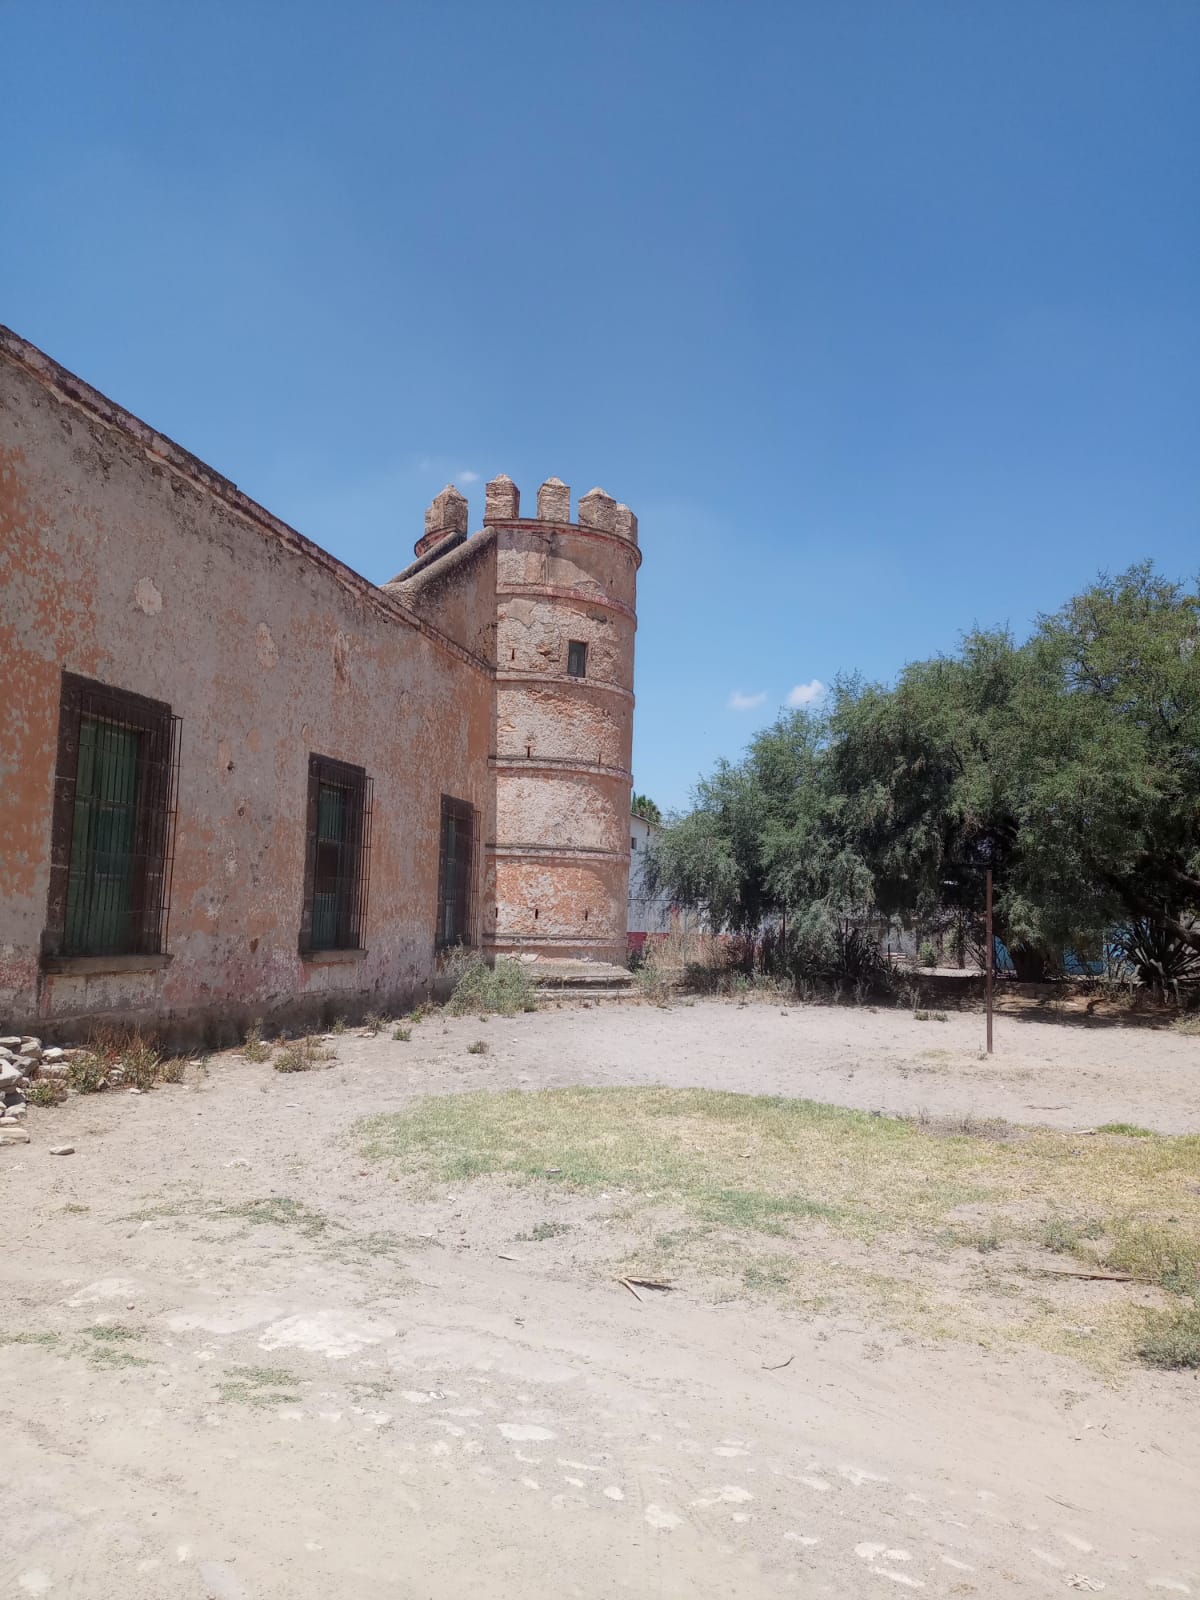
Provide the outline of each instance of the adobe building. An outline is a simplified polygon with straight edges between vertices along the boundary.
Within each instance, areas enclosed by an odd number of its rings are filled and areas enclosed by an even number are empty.
[[[401,1008],[434,989],[449,949],[625,961],[638,522],[599,488],[571,508],[569,488],[554,477],[542,485],[531,517],[507,476],[487,484],[482,530],[469,536],[468,502],[451,486],[433,501],[411,565],[378,588],[249,499],[233,484],[4,328],[0,331],[0,1030],[63,1037],[98,1019],[153,1027],[175,1038],[229,1039],[254,1019],[285,1024]]]

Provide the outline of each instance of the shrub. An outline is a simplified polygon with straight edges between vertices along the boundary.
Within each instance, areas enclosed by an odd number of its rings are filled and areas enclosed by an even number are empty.
[[[363,1021],[363,1028],[370,1036],[377,1036],[387,1024],[388,1020],[383,1014],[372,1012],[366,1015]]]
[[[921,966],[934,969],[938,964],[938,954],[937,949],[933,942],[926,940],[920,945],[918,960]]]
[[[488,1053],[489,1047],[487,1040],[480,1039],[475,1041],[468,1046],[468,1053],[474,1055],[483,1055]]]
[[[160,1062],[158,1070],[158,1078],[161,1083],[181,1083],[184,1079],[186,1067],[186,1062],[184,1058],[176,1056],[167,1058]]]
[[[447,964],[447,969],[454,978],[454,986],[447,1008],[454,1015],[495,1012],[506,1016],[537,1009],[537,997],[530,975],[519,962],[499,956],[491,967],[480,955],[470,952],[454,952]]]
[[[404,1026],[397,1026],[392,1033],[393,1040],[399,1042],[409,1042],[412,1037],[412,1028]]]

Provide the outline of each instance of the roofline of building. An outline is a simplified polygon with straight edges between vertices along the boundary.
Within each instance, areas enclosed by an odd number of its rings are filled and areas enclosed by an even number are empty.
[[[493,665],[457,643],[405,604],[267,510],[206,463],[90,385],[8,327],[0,323],[0,352],[61,398],[77,406],[102,425],[120,432],[136,444],[150,459],[185,478],[255,526],[257,531],[326,572],[341,588],[393,620],[408,625],[462,661],[492,676]]]

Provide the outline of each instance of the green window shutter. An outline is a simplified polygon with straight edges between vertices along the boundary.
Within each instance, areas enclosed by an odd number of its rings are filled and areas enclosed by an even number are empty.
[[[137,941],[133,918],[139,778],[139,732],[102,718],[84,715],[80,724],[65,932],[68,952],[93,955],[127,953]]]

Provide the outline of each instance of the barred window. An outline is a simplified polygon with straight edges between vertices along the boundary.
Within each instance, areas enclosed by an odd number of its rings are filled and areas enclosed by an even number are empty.
[[[177,799],[179,721],[167,704],[68,673],[63,673],[52,829],[50,886],[44,952],[56,956],[159,955],[166,943]]]
[[[436,941],[439,948],[457,944],[470,944],[471,892],[474,874],[475,812],[470,803],[443,796],[441,804],[441,820],[438,907]]]
[[[300,937],[302,952],[363,948],[368,893],[372,799],[372,782],[363,768],[317,755],[309,755],[306,873]]]
[[[568,663],[567,667],[568,675],[580,678],[586,677],[587,650],[587,642],[572,640],[568,642]]]

